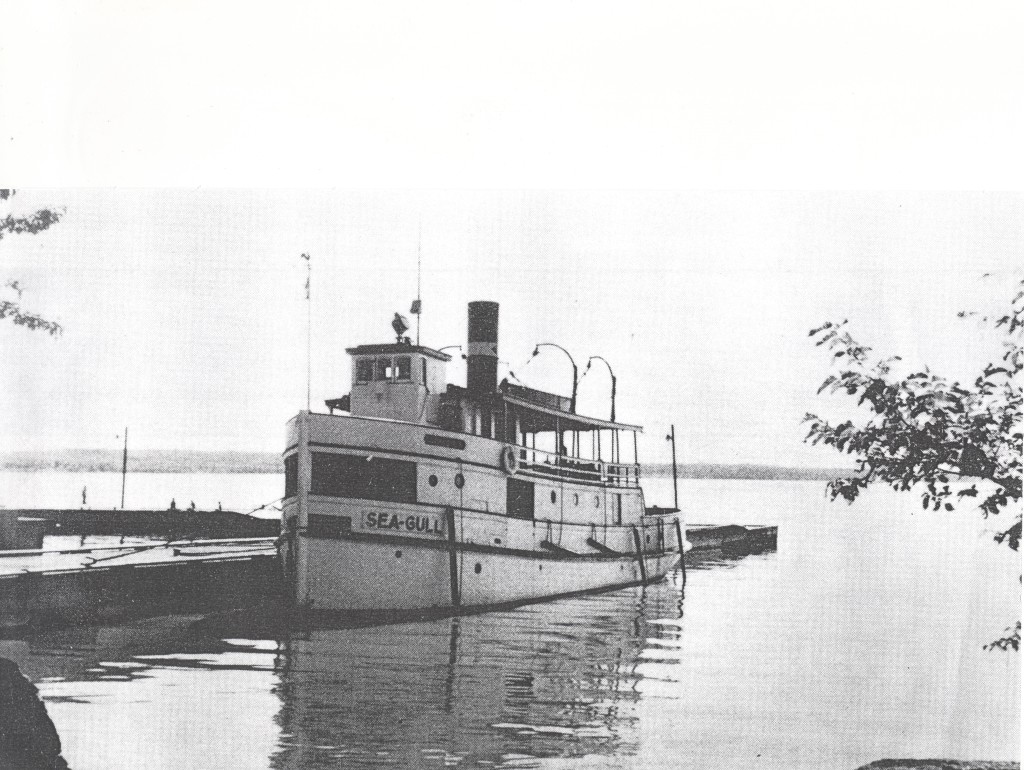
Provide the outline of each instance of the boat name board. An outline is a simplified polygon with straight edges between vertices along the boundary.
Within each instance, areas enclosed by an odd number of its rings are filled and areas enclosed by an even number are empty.
[[[360,523],[360,529],[364,531],[389,531],[422,536],[444,536],[446,532],[446,525],[444,516],[429,514],[399,514],[382,511],[364,511]]]

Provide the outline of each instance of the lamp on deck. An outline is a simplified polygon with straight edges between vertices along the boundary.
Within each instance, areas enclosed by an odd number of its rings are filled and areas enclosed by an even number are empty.
[[[538,343],[533,352],[534,357],[538,355],[540,351],[539,348],[544,346],[553,347],[559,349],[568,357],[572,365],[573,371],[573,385],[570,406],[570,411],[575,414],[576,410],[577,391],[578,383],[578,369],[574,360],[567,350],[559,345],[552,343]]]
[[[615,422],[616,416],[615,407],[616,387],[617,379],[609,363],[602,356],[591,356],[588,360],[586,369],[584,375],[590,370],[593,360],[599,360],[603,362],[607,368],[611,377],[611,414],[610,418],[611,422]]]

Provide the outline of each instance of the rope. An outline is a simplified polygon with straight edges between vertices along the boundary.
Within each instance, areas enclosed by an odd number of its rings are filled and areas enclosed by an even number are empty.
[[[257,507],[246,513],[242,514],[243,515],[250,516],[257,512],[268,508],[280,512],[283,510],[275,504],[283,501],[284,496],[273,501],[269,502]]]
[[[526,359],[523,364],[519,367],[521,370],[524,369],[531,364],[535,357],[531,355],[531,356]]]

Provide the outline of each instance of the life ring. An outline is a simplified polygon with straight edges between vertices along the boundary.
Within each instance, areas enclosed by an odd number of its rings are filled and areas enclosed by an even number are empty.
[[[501,466],[509,475],[513,475],[517,472],[519,464],[519,460],[517,452],[510,446],[506,446],[502,449],[501,456]]]

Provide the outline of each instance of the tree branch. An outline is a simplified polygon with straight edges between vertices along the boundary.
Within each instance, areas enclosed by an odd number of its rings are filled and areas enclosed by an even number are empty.
[[[10,318],[14,324],[24,326],[32,330],[43,330],[54,336],[58,336],[63,332],[63,328],[59,323],[45,319],[37,314],[23,310],[18,303],[6,300],[0,300],[0,319]]]

